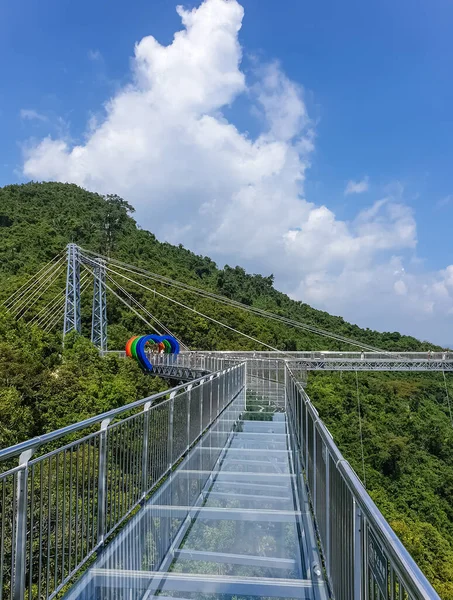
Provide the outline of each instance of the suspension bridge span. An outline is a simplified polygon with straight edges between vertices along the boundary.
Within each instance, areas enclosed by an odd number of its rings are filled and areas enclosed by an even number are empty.
[[[374,371],[443,371],[453,371],[453,355],[449,352],[391,353],[307,324],[268,313],[81,249],[70,243],[66,255],[58,256],[4,303],[13,316],[52,329],[62,324],[64,336],[72,331],[81,332],[81,293],[92,283],[93,293],[91,339],[103,354],[107,353],[107,295],[114,296],[159,334],[174,335],[127,290],[127,282],[167,297],[148,285],[153,282],[194,293],[232,307],[343,343],[348,352],[283,352],[168,296],[169,300],[266,348],[255,352],[193,352],[180,340],[180,354],[149,354],[153,374],[182,382],[169,390],[0,451],[0,600],[50,600],[61,597],[73,600],[137,600],[156,598],[191,600],[309,599],[314,600],[423,600],[439,598],[369,496],[362,482],[342,455],[306,393],[304,384],[309,370]],[[40,307],[39,300],[62,282],[64,286],[51,301]]]

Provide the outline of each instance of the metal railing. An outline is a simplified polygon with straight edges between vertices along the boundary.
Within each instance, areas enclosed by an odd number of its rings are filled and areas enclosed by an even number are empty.
[[[309,360],[328,359],[336,360],[341,358],[354,360],[358,359],[393,360],[399,360],[403,359],[412,360],[436,360],[453,361],[453,353],[450,349],[438,352],[431,351],[421,352],[396,352],[392,351],[372,352],[368,352],[354,351],[356,352],[322,350],[320,351],[244,351],[240,350],[216,351],[203,351],[183,351],[180,355],[189,354],[207,357],[209,356],[227,359],[232,358],[239,360],[243,360],[252,358],[271,359],[278,358],[288,360],[292,360],[305,359]]]
[[[286,391],[288,420],[292,426],[294,449],[303,465],[320,540],[323,549],[326,570],[336,600],[435,600],[439,597],[373,502],[354,471],[342,455],[297,378],[287,364],[286,371]]]
[[[32,599],[49,600],[55,596],[103,545],[105,541],[137,508],[245,386],[245,363],[141,400],[9,448],[0,451],[0,460],[4,469],[0,476],[0,600],[8,598],[15,600]]]
[[[229,364],[233,362],[241,362],[245,360],[249,363],[253,361],[282,361],[286,360],[292,362],[292,368],[307,371],[316,370],[357,371],[438,371],[453,372],[453,353],[445,351],[441,352],[347,352],[312,351],[307,352],[293,351],[278,352],[226,351],[215,351],[209,352],[195,351],[182,353],[177,359],[195,365],[217,360]]]

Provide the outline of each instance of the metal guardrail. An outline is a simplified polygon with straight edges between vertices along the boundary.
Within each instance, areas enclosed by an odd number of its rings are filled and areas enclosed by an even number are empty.
[[[389,352],[385,353],[371,352],[331,352],[325,351],[293,352],[214,351],[209,352],[196,351],[182,353],[177,359],[196,365],[208,361],[220,360],[227,364],[234,362],[269,360],[290,361],[293,365],[293,370],[297,368],[301,371],[323,370],[344,371],[412,371],[449,372],[453,371],[453,352],[439,352],[410,353],[400,352]]]
[[[209,426],[242,390],[245,382],[245,365],[241,364],[177,387],[6,449],[0,451],[0,460],[6,469],[0,476],[0,599],[22,600],[27,599],[51,600],[103,545],[105,541],[145,499]],[[18,466],[10,464],[19,455]]]
[[[374,352],[355,352],[331,351],[327,350],[323,351],[247,351],[239,350],[217,351],[183,351],[180,355],[191,354],[208,357],[208,356],[222,358],[226,359],[231,357],[245,359],[256,358],[267,359],[273,359],[277,358],[289,360],[307,359],[307,360],[330,359],[336,360],[341,358],[346,359],[402,360],[436,360],[453,361],[453,351],[447,350],[436,352],[429,351],[423,352],[394,352],[390,351]]]
[[[324,555],[326,569],[336,600],[434,600],[440,598],[371,499],[356,474],[340,452],[309,398],[288,365],[286,375],[286,391],[288,420],[292,426],[297,453],[304,467],[313,510]]]

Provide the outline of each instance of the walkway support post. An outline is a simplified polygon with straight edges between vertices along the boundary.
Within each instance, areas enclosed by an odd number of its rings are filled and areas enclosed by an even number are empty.
[[[186,436],[187,434],[187,444],[186,451],[190,450],[189,449],[191,444],[190,439],[190,434],[191,412],[191,395],[192,397],[191,391],[193,386],[194,385],[190,384],[187,388],[187,431]]]
[[[21,468],[17,474],[17,510],[15,523],[16,535],[14,552],[15,556],[15,562],[12,576],[13,596],[13,600],[22,600],[25,596],[26,569],[27,537],[27,515],[28,493],[28,463],[35,449],[31,448],[23,452],[19,458],[19,465]]]
[[[103,544],[106,531],[106,516],[107,494],[107,440],[108,426],[111,422],[111,418],[106,418],[101,423],[100,429],[99,450],[98,484],[98,543]]]
[[[363,521],[361,512],[355,500],[353,500],[354,519],[353,523],[354,533],[354,555],[354,597],[353,595],[354,600],[361,600],[362,596],[362,588],[361,584],[362,580],[362,551],[363,547],[362,543],[363,529],[362,525]]]
[[[144,500],[147,494],[148,490],[148,479],[149,457],[149,432],[150,410],[152,403],[153,402],[149,401],[144,405],[143,413],[144,411],[144,418],[143,420],[144,424],[143,439],[142,462],[142,500]]]
[[[167,446],[168,458],[168,469],[170,473],[173,466],[173,438],[174,416],[174,399],[176,395],[176,392],[171,392],[169,400],[169,413],[168,436]]]

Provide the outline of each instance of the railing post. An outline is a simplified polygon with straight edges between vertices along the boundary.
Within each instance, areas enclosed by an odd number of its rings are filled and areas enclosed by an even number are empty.
[[[148,483],[149,444],[149,412],[152,404],[151,400],[145,404],[143,409],[144,415],[143,447],[142,454],[142,500],[144,499],[147,493]]]
[[[288,369],[286,360],[285,359],[284,366],[284,405],[285,413],[287,413],[287,367]]]
[[[301,403],[303,400],[303,404],[305,412],[305,430],[304,434],[305,438],[305,444],[304,442],[305,450],[304,465],[308,478],[309,472],[309,462],[308,443],[309,445],[308,438],[308,420],[309,422],[308,415],[308,411],[307,404],[304,397],[302,395],[301,399]]]
[[[316,507],[317,502],[316,502],[317,480],[317,434],[319,435],[317,431],[316,426],[317,419],[313,421],[313,457],[312,461],[313,465],[313,490],[310,490],[312,494],[313,502],[314,507]]]
[[[106,418],[101,423],[100,430],[99,453],[98,484],[98,543],[103,543],[105,534],[106,524],[106,501],[107,479],[107,433],[111,418]]]
[[[173,433],[174,411],[174,397],[176,396],[176,392],[172,392],[170,395],[169,404],[169,418],[168,451],[168,469],[170,472],[173,465],[172,463],[173,443]]]
[[[353,550],[353,558],[354,562],[353,567],[353,573],[354,589],[353,600],[362,600],[362,571],[363,567],[362,546],[362,540],[365,532],[363,530],[363,523],[364,525],[362,514],[354,498],[353,500],[353,509],[354,513],[353,518],[353,529],[354,533],[353,542],[354,545]],[[367,551],[367,548],[365,548],[365,555]]]
[[[218,417],[221,411],[221,407],[223,408],[225,402],[225,398],[227,395],[227,370],[223,370],[222,385],[222,400],[221,402],[219,397],[219,399],[217,413],[216,417]]]
[[[327,574],[330,578],[330,562],[331,558],[330,539],[330,517],[331,519],[330,510],[330,455],[327,446],[323,444],[323,449],[325,453],[325,496],[326,518],[326,537],[325,544],[326,566]]]
[[[203,419],[204,399],[204,386],[208,385],[207,381],[209,380],[202,379],[199,385],[200,387],[200,438],[203,432]]]
[[[213,396],[213,383],[214,375],[211,375],[209,379],[210,383],[210,415],[209,424],[211,424],[213,420],[212,412]]]
[[[244,360],[243,367],[243,371],[242,375],[243,379],[244,395],[244,411],[246,410],[247,406],[247,389],[248,369],[248,362]]]
[[[225,375],[225,379],[226,385],[225,384],[226,390],[226,397],[224,397],[223,402],[222,408],[226,406],[229,401],[230,397],[230,370],[229,367],[226,371]]]
[[[13,589],[13,600],[22,600],[25,596],[26,569],[27,527],[28,482],[28,463],[35,449],[29,449],[22,453],[19,458],[19,464],[22,468],[17,475],[17,506],[16,521],[15,525],[16,529],[16,540],[14,552]]]
[[[187,442],[187,451],[189,450],[190,446],[190,433],[191,411],[191,392],[193,385],[194,384],[190,384],[187,388]]]

